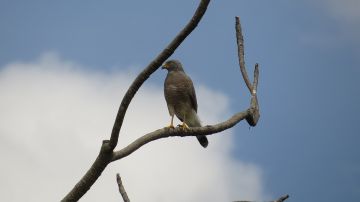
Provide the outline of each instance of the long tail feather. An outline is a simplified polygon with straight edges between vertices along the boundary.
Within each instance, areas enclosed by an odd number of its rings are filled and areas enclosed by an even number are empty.
[[[196,112],[194,110],[190,117],[187,117],[185,121],[188,126],[191,127],[201,127],[201,123],[199,118]],[[202,147],[203,146],[205,149],[208,145],[208,140],[206,136],[200,135],[198,136],[196,136],[198,140]]]

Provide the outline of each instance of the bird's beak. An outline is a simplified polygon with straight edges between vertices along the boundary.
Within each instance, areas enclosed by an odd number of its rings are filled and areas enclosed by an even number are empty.
[[[163,69],[167,69],[168,68],[166,64],[164,63],[161,68]]]

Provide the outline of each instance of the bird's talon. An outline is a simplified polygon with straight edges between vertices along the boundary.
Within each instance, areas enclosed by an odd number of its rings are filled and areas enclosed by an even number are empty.
[[[189,129],[189,127],[186,123],[182,123],[180,126],[181,128],[185,130],[188,129]]]

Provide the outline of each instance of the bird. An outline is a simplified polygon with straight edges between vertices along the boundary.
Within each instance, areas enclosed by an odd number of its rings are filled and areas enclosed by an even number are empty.
[[[168,71],[164,83],[164,95],[167,105],[169,113],[171,117],[169,128],[174,128],[173,121],[175,115],[183,123],[179,126],[184,129],[188,129],[190,127],[201,127],[201,123],[197,112],[198,105],[194,86],[192,81],[190,77],[186,74],[180,61],[176,60],[169,60],[162,64],[162,69],[166,69]],[[202,135],[196,135],[197,138],[202,147],[206,148],[208,145],[208,140],[206,136]]]

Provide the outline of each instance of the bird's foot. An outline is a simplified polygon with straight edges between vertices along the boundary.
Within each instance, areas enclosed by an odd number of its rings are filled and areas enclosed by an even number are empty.
[[[185,122],[184,122],[180,125],[178,126],[183,129],[185,130],[190,128],[189,127]]]
[[[170,125],[165,128],[175,129],[173,128],[175,128],[173,124],[170,124]]]

